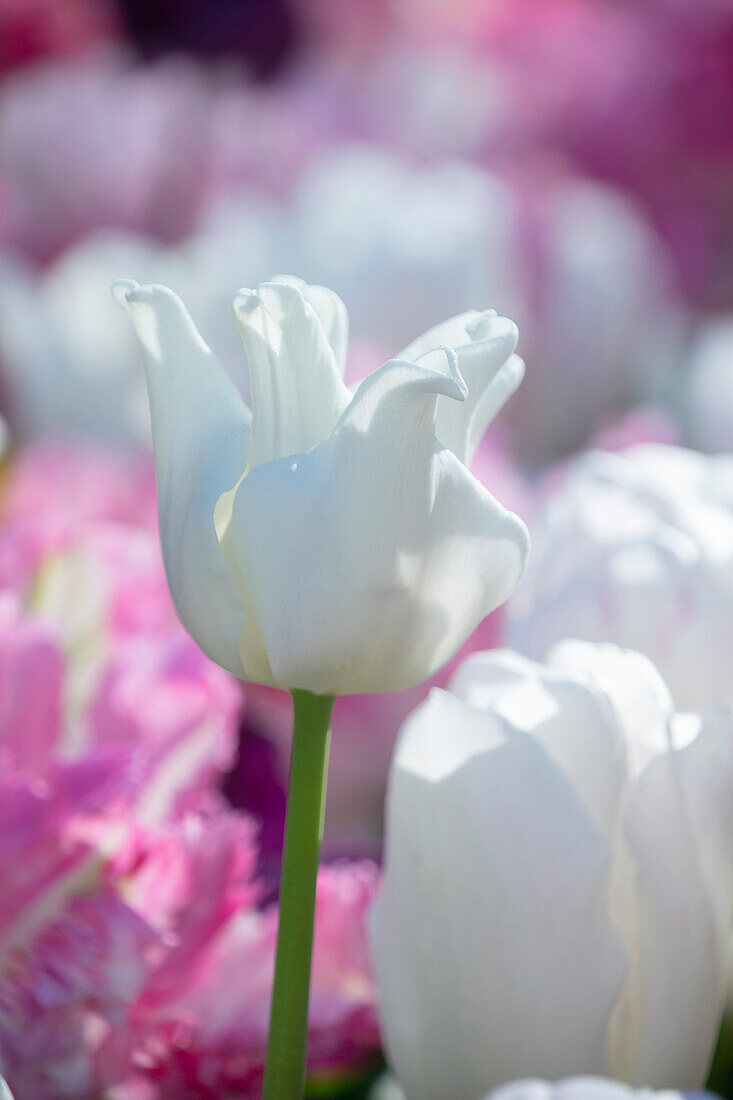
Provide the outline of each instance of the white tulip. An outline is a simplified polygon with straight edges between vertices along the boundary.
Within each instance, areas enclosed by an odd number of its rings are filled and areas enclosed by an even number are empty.
[[[136,270],[148,282],[164,282],[176,287],[196,311],[203,333],[228,368],[242,348],[233,325],[221,323],[229,320],[231,296],[242,277],[241,257],[246,245],[247,276],[257,280],[271,270],[272,230],[269,208],[253,199],[241,200],[221,231],[214,227],[174,248],[118,230],[93,233],[41,271],[34,271],[17,259],[0,253],[0,354],[3,384],[15,437],[30,438],[46,435],[91,437],[129,448],[149,447],[150,427],[144,379],[135,337],[107,292],[110,283],[121,270]]]
[[[733,452],[733,314],[703,324],[691,350],[688,376],[681,397],[679,414],[691,445],[707,452]]]
[[[114,290],[130,317],[143,348],[151,404],[162,547],[172,595],[183,624],[210,657],[239,676],[276,686],[332,694],[391,690],[419,683],[448,661],[485,616],[509,596],[521,578],[529,551],[525,524],[499,504],[465,468],[484,428],[521,380],[523,365],[513,353],[518,333],[513,323],[492,313],[469,313],[447,322],[368,377],[353,395],[342,381],[348,324],[343,303],[331,291],[284,277],[238,293],[233,308],[247,353],[252,412],[202,339],[179,298],[165,287],[119,282]]]
[[[489,1094],[486,1100],[655,1100],[690,1100],[693,1095],[703,1100],[705,1093],[683,1093],[669,1089],[658,1093],[648,1089],[634,1089],[618,1082],[598,1077],[573,1077],[554,1083],[536,1079],[527,1079],[503,1085]],[[385,1075],[374,1085],[369,1094],[369,1100],[404,1100],[404,1093],[395,1080]]]
[[[469,163],[445,161],[419,166],[383,148],[343,144],[315,158],[287,198],[267,203],[250,187],[203,210],[197,234],[173,248],[120,231],[96,233],[74,245],[41,271],[26,270],[7,255],[0,256],[0,355],[14,435],[83,433],[138,447],[150,439],[143,381],[130,335],[103,299],[108,282],[121,270],[137,271],[141,281],[169,284],[185,299],[205,339],[227,370],[237,373],[238,335],[229,321],[231,297],[238,285],[253,286],[275,269],[298,270],[308,281],[332,286],[349,305],[352,331],[363,353],[402,346],[416,333],[472,303],[490,302],[518,323],[533,372],[510,410],[522,456],[535,461],[573,449],[613,411],[667,391],[679,335],[665,285],[665,263],[652,232],[622,198],[600,185],[555,172],[529,191]],[[592,347],[593,385],[588,386],[588,347]]]
[[[676,715],[668,691],[653,667],[643,656],[611,646],[568,642],[557,647],[545,667],[504,650],[475,654],[461,666],[448,693],[436,689],[404,725],[393,761],[387,805],[385,882],[373,914],[372,938],[388,1058],[409,1100],[476,1100],[504,1081],[535,1075],[554,1080],[570,1074],[597,1074],[652,1087],[698,1087],[704,1081],[722,1012],[725,991],[733,857],[733,722],[728,711],[710,711],[704,718]]]
[[[598,1077],[573,1077],[554,1083],[533,1079],[512,1082],[494,1091],[487,1100],[656,1100],[690,1100],[690,1095],[671,1089],[657,1092],[647,1089],[635,1089],[615,1081]],[[699,1094],[701,1100],[705,1094]]]
[[[610,641],[642,652],[658,667],[680,709],[700,710],[714,699],[733,704],[731,657],[733,649],[733,456],[710,457],[680,448],[661,445],[639,445],[617,454],[589,452],[570,464],[558,487],[549,493],[533,522],[533,560],[524,584],[509,608],[509,640],[517,650],[540,660],[552,644],[569,635],[589,641]]]

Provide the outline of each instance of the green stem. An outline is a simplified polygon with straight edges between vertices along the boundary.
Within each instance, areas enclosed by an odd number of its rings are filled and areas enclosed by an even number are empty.
[[[330,734],[329,727],[334,698],[297,690],[292,692],[294,711],[290,775],[280,891],[280,916],[263,1095],[263,1100],[302,1100],[305,1078],[308,1004],[317,874],[323,828]]]

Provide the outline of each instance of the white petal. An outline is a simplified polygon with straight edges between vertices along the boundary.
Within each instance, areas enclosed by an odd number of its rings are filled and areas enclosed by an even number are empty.
[[[450,685],[452,692],[469,704],[490,710],[530,735],[540,744],[569,781],[596,826],[606,836],[613,836],[626,776],[626,751],[621,728],[605,694],[589,677],[581,677],[569,664],[549,668],[505,649],[472,654],[461,664]]]
[[[239,480],[246,466],[249,430],[249,412],[234,386],[200,336],[180,298],[165,287],[120,281],[112,289],[132,322],[143,350],[151,410],[161,542],[169,585],[180,620],[208,657],[236,675],[243,675],[237,642],[244,623],[244,612],[234,583],[222,557],[214,525],[214,509],[219,496]]]
[[[615,710],[617,720],[624,736],[630,773],[635,776],[656,756],[670,749],[669,723],[674,712],[673,700],[667,687],[653,664],[642,654],[610,644],[595,644],[579,641],[565,641],[554,646],[547,657],[550,668],[574,672],[588,683],[600,687]]]
[[[300,453],[326,438],[349,403],[350,395],[343,381],[327,336],[316,309],[305,298],[303,288],[290,282],[261,283],[256,291],[240,290],[234,300],[234,313],[246,350],[249,369],[252,406],[252,433],[249,458],[250,469],[269,461]]]
[[[336,293],[328,288],[315,284],[308,284],[297,276],[284,276],[276,276],[270,281],[294,286],[299,288],[305,300],[315,310],[327,339],[332,349],[337,367],[342,378],[344,374],[348,345],[348,315],[344,303]]]
[[[489,424],[520,384],[524,373],[523,361],[512,354],[517,344],[518,330],[513,322],[490,310],[483,313],[472,311],[454,317],[433,328],[410,344],[397,358],[415,362],[427,352],[439,346],[450,346],[457,353],[459,369],[468,386],[468,399],[462,406],[442,399],[438,406],[436,437],[454,452],[463,463],[469,466],[481,438]]]
[[[641,1046],[633,1081],[653,1087],[699,1088],[706,1079],[722,1012],[727,981],[727,963],[731,913],[733,853],[733,730],[730,713],[722,710],[707,716],[697,737],[686,747],[659,757],[646,768],[631,793],[626,819],[626,836],[638,868],[640,909],[642,1007]]]
[[[574,1077],[555,1083],[547,1082],[535,1079],[516,1081],[495,1090],[487,1100],[653,1100],[650,1096],[639,1095],[635,1090],[624,1084],[601,1077]],[[665,1100],[682,1100],[681,1094],[668,1094]]]
[[[460,400],[466,392],[452,353],[432,352],[443,370],[392,361],[367,378],[331,436],[305,454],[260,466],[246,476],[237,491],[230,528],[226,537],[228,560],[235,559],[240,588],[249,595],[277,685],[342,694],[398,689],[423,681],[447,662],[482,619],[512,592],[522,574],[529,549],[525,524],[495,501],[448,450],[437,448],[433,432],[438,394]],[[247,638],[242,636],[242,661],[248,667]]]
[[[610,850],[564,776],[537,741],[496,714],[481,710],[436,690],[403,727],[392,770],[388,797],[386,871],[383,890],[373,912],[372,941],[389,1060],[408,1096],[428,1100],[475,1100],[494,1086],[526,1073],[555,1079],[569,1072],[604,1072],[607,1021],[625,974],[625,954],[606,911]]]

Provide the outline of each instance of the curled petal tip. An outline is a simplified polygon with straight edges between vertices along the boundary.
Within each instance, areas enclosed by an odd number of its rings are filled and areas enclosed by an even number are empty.
[[[261,302],[260,296],[257,291],[245,288],[241,288],[235,295],[233,300],[232,307],[235,316],[245,317],[255,310]]]
[[[283,274],[279,274],[271,277],[268,281],[268,284],[272,284],[291,287],[301,291],[305,290],[308,284],[301,278],[293,275]]]
[[[500,340],[507,344],[507,354],[511,354],[516,347],[519,337],[519,331],[517,326],[511,319],[498,315],[495,310],[489,309],[476,315],[466,324],[466,331],[474,341],[480,341],[485,339]]]
[[[138,284],[135,280],[121,279],[112,284],[112,293],[123,308],[150,303],[157,303],[170,302],[182,309],[186,309],[179,296],[170,288],[161,284],[150,283],[146,284]]]
[[[446,346],[440,346],[420,356],[417,361],[420,366],[439,376],[440,384],[435,386],[435,392],[458,401],[465,401],[468,396],[468,388],[459,368],[458,357],[454,349]]]
[[[119,279],[114,281],[111,287],[111,293],[119,304],[123,309],[127,308],[130,293],[140,286],[136,281],[128,279]]]
[[[513,355],[508,365],[513,385],[513,393],[517,389],[523,380],[526,372],[526,365],[524,359],[517,355]]]

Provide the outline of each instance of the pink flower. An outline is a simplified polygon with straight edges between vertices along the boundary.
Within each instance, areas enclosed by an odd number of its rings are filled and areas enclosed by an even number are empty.
[[[32,775],[44,775],[58,743],[61,728],[64,658],[52,629],[41,620],[24,614],[18,594],[7,590],[0,592],[0,776],[15,772]]]
[[[11,464],[5,489],[6,520],[0,527],[0,970],[0,1061],[16,1096],[44,1100],[95,1100],[100,1095],[139,1100],[216,1099],[227,1089],[255,1098],[263,1071],[277,923],[277,906],[262,908],[265,886],[255,878],[260,857],[255,820],[225,808],[217,788],[233,757],[242,699],[238,684],[200,652],[176,620],[166,586],[156,534],[150,530],[147,463],[90,449],[28,451]],[[324,870],[319,887],[312,1031],[313,1070],[321,1076],[359,1073],[378,1053],[378,1037],[364,923],[378,874],[372,864]]]
[[[75,55],[96,42],[116,34],[119,22],[114,3],[110,0],[6,0],[0,7],[0,72],[42,57]]]
[[[367,917],[379,886],[379,876],[376,866],[367,860],[353,863],[341,862],[322,867],[318,876],[312,972],[312,989],[309,1010],[309,1076],[313,1079],[332,1080],[356,1069],[370,1069],[379,1046],[379,1035],[375,1010],[376,993],[367,934]]]
[[[728,120],[733,102],[733,20],[729,5],[686,0],[671,5],[652,0],[636,4],[597,4],[589,0],[514,1],[473,7],[477,18],[462,22],[473,47],[479,49],[502,85],[506,107],[496,143],[514,152],[541,145],[564,153],[582,170],[622,186],[641,199],[675,252],[679,277],[691,296],[717,302],[732,300],[733,268],[729,227],[733,140]]]
[[[155,530],[155,487],[152,460],[149,455],[130,454],[79,441],[64,443],[44,439],[35,446],[26,448],[13,456],[9,476],[5,480],[2,502],[2,517],[7,522],[42,515],[47,523],[51,516],[75,526],[86,521],[112,521]]]
[[[214,1100],[229,1092],[253,1100],[260,1096],[269,1018],[269,1006],[277,927],[276,906],[262,911],[238,907],[217,927],[211,919],[211,898],[222,896],[211,882],[195,899],[199,914],[163,963],[161,972],[153,973],[150,985],[130,1011],[128,1029],[116,1036],[101,1060],[136,1067],[119,1096],[148,1095],[155,1100]],[[309,1032],[309,1078],[320,1082],[345,1080],[371,1067],[378,1058],[379,1040],[376,1013],[376,995],[367,948],[366,916],[377,889],[377,870],[372,863],[341,864],[321,869],[318,884]],[[177,882],[176,868],[166,867],[166,876]],[[152,870],[151,878],[160,881],[162,866]],[[184,879],[183,897],[189,901]]]
[[[36,1100],[90,1100],[99,1095],[215,1100],[227,1089],[255,1100],[263,1076],[278,908],[258,909],[256,825],[233,811],[185,814],[173,823],[142,826],[126,810],[125,755],[97,753],[80,762],[51,768],[44,782],[0,781],[0,872],[4,881],[0,909],[0,1055],[11,1088]],[[376,866],[365,863],[328,866],[319,875],[310,1030],[311,1074],[320,1080],[344,1080],[369,1068],[378,1056],[379,1040],[365,921],[378,884]]]
[[[26,451],[11,467],[6,486],[5,505],[9,518],[0,528],[0,683],[5,685],[0,721],[3,736],[0,761],[23,774],[44,775],[49,763],[60,757],[80,759],[103,748],[123,753],[138,814],[145,820],[163,820],[200,800],[230,767],[235,748],[242,697],[237,683],[202,654],[177,621],[168,592],[156,533],[152,529],[152,488],[147,460],[122,457],[91,448]]]
[[[205,184],[209,95],[204,78],[193,62],[166,61],[136,69],[124,55],[111,52],[72,63],[55,62],[14,73],[3,85],[0,130],[0,189],[5,195],[4,242],[26,254],[44,261],[87,231],[112,225],[173,240],[191,229]]]
[[[87,761],[57,768],[47,784],[0,783],[0,869],[4,891],[0,907],[0,1058],[14,1094],[41,1100],[88,1096],[93,1078],[92,1057],[98,1031],[120,1016],[145,981],[145,954],[156,938],[155,931],[124,902],[109,858],[91,830],[92,815],[117,792],[119,776],[115,760]]]

